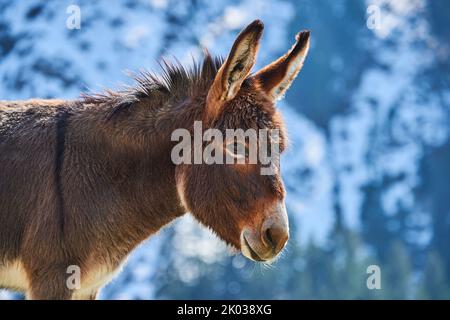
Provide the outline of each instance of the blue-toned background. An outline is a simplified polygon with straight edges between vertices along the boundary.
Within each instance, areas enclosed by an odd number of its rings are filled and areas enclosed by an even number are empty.
[[[101,294],[103,299],[216,298],[275,298],[297,299],[450,298],[450,143],[449,139],[450,93],[450,2],[442,0],[269,0],[213,1],[209,0],[39,1],[0,1],[0,99],[23,99],[35,97],[77,98],[82,90],[100,91],[104,87],[117,88],[121,83],[132,84],[123,71],[145,69],[158,71],[157,58],[175,56],[185,64],[190,64],[193,57],[201,57],[202,47],[208,47],[212,53],[226,55],[240,29],[255,18],[261,18],[266,26],[258,61],[258,68],[274,60],[291,46],[298,31],[305,28],[312,31],[312,46],[305,66],[280,107],[288,124],[291,145],[283,160],[282,169],[288,194],[287,203],[293,235],[281,260],[270,267],[258,266],[239,255],[231,256],[223,244],[188,216],[172,224],[138,248],[130,257],[123,271]],[[380,266],[382,290],[368,290],[366,268],[373,264]],[[81,30],[66,28],[67,6],[77,4],[81,10]],[[369,5],[378,10],[381,23],[373,28],[367,12]],[[0,290],[0,298],[21,297]]]

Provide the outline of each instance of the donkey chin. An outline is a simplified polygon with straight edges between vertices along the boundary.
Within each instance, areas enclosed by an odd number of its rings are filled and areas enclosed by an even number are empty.
[[[265,220],[260,228],[256,228],[244,227],[241,233],[240,237],[241,251],[244,256],[252,260],[261,262],[270,263],[276,260],[276,259],[285,246],[289,238],[289,229],[287,212],[284,204],[279,204],[274,212]]]

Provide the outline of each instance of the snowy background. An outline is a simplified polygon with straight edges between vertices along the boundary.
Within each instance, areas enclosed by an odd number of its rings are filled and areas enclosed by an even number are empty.
[[[0,0],[0,99],[54,98],[77,98],[81,92],[113,88],[132,83],[124,71],[145,69],[158,71],[157,61],[162,57],[175,57],[186,64],[201,56],[202,47],[208,47],[213,54],[226,55],[238,31],[255,18],[263,20],[265,27],[257,68],[273,61],[290,47],[297,32],[305,28],[312,31],[311,49],[304,68],[283,101],[279,105],[288,124],[291,146],[283,158],[282,169],[288,194],[287,205],[292,227],[292,236],[283,258],[269,268],[254,264],[239,255],[232,257],[223,244],[188,216],[172,224],[140,246],[130,257],[122,273],[101,292],[104,299],[231,299],[235,298],[288,299],[379,299],[450,298],[450,191],[448,185],[450,178],[450,58],[450,2],[442,0],[267,0],[212,1],[208,0],[41,1],[37,0],[15,1]],[[366,268],[372,264],[380,265],[382,275],[382,290],[368,290]],[[81,29],[68,29],[66,23],[71,14],[70,5],[78,5],[81,11]],[[22,298],[16,294],[0,290],[0,298]]]

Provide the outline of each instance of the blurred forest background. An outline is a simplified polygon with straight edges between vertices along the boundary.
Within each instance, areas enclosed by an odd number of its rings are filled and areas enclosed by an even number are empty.
[[[262,67],[284,53],[293,43],[295,34],[302,29],[312,30],[312,46],[304,68],[279,106],[288,124],[291,146],[283,158],[282,169],[288,194],[287,203],[292,232],[286,253],[270,268],[255,264],[238,255],[231,256],[223,243],[188,216],[170,225],[138,248],[130,257],[123,271],[102,293],[102,299],[406,299],[450,299],[450,293],[450,172],[449,114],[450,110],[450,1],[441,0],[219,0],[38,1],[0,1],[0,99],[24,99],[36,97],[76,99],[83,90],[101,91],[103,87],[117,88],[120,83],[132,84],[123,71],[145,69],[158,71],[157,61],[161,56],[176,57],[185,64],[191,64],[192,57],[201,58],[202,47],[208,47],[213,54],[226,55],[240,29],[255,18],[263,19],[266,27],[257,66]],[[373,264],[380,266],[382,289],[370,290],[366,287],[367,267]],[[81,13],[80,29],[67,28],[66,23],[71,14],[70,5],[78,5]],[[0,290],[0,298],[21,298],[16,294]]]

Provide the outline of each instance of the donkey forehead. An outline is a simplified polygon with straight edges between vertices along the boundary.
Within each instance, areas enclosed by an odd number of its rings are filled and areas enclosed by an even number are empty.
[[[245,99],[245,101],[231,101],[223,113],[217,124],[217,127],[222,130],[229,129],[243,129],[244,131],[248,129],[253,129],[257,130],[262,129],[272,130],[274,129],[278,130],[280,142],[282,143],[286,138],[285,126],[280,112],[276,109],[275,105],[271,102]]]
[[[224,127],[248,129],[249,128],[278,128],[283,125],[274,103],[268,99],[266,95],[257,91],[243,88],[239,94],[233,99],[227,102],[223,109],[222,117],[220,122]]]

